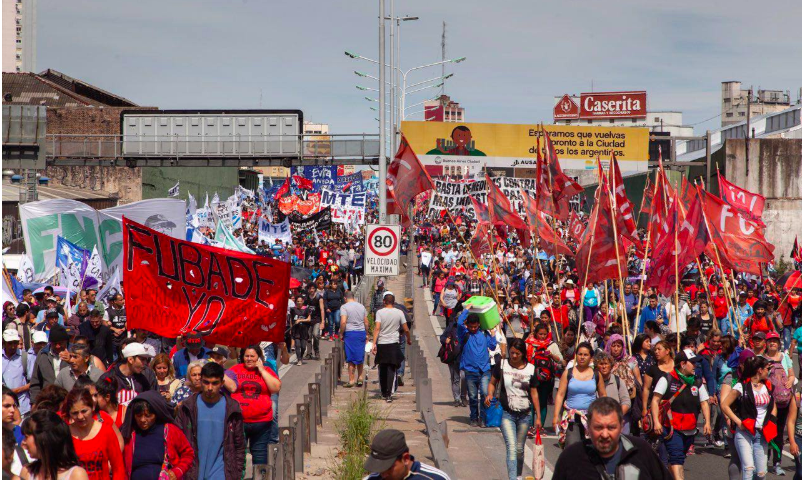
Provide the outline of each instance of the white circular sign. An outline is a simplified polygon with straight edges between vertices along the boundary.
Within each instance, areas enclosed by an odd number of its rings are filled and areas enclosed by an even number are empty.
[[[368,245],[371,252],[378,256],[388,256],[395,253],[398,243],[398,239],[396,233],[390,228],[383,226],[373,229],[368,239]]]

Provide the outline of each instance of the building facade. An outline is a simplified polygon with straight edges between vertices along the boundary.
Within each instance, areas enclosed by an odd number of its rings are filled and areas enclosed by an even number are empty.
[[[787,109],[791,106],[789,91],[773,90],[758,90],[755,94],[752,88],[742,90],[740,81],[724,81],[721,88],[722,97],[721,102],[721,126],[726,126],[746,121],[749,110],[748,106],[750,100],[750,116],[754,117]]]
[[[459,103],[454,101],[447,95],[441,95],[438,99],[431,101],[424,102],[424,121],[449,122],[465,122],[465,109],[461,107]]]
[[[2,5],[2,72],[27,72],[36,70],[36,52],[37,0],[3,0]]]

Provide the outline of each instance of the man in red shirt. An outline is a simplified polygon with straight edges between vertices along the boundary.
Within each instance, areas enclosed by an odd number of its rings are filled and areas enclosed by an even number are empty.
[[[754,309],[754,305],[759,299],[756,297],[755,292],[753,289],[748,289],[748,296],[746,300],[747,303]]]
[[[568,305],[561,305],[561,300],[559,292],[554,292],[552,296],[552,303],[549,309],[552,317],[556,322],[557,324],[561,325],[562,331],[569,326],[568,313]]]
[[[743,330],[751,340],[751,344],[753,347],[753,337],[758,332],[763,332],[767,334],[768,332],[775,331],[771,321],[766,316],[766,305],[764,301],[759,300],[754,303],[754,314],[745,321],[743,325]]]
[[[718,322],[723,319],[727,317],[728,313],[728,301],[725,295],[725,291],[723,287],[719,287],[717,291],[717,295],[713,299],[713,312]]]

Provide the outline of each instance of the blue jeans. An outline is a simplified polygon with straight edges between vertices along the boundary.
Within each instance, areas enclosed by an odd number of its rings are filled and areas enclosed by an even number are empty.
[[[480,420],[484,421],[485,406],[483,402],[488,391],[488,387],[490,380],[490,371],[485,373],[477,372],[465,371],[465,375],[468,391],[470,414],[470,420]]]
[[[278,444],[279,440],[278,429],[278,404],[279,392],[271,394],[272,407],[273,413],[273,418],[271,424],[270,433],[268,443],[271,444]]]
[[[267,449],[270,439],[272,422],[256,422],[254,423],[244,423],[245,437],[249,445],[250,451],[252,455],[252,465],[263,465],[267,464]]]
[[[801,480],[802,476],[801,472],[802,470],[802,458],[801,451],[799,451],[799,455],[795,457],[794,461],[795,463],[795,474],[793,478],[795,480]],[[802,437],[798,436],[795,436],[795,440],[800,450],[802,443]]]
[[[739,429],[735,432],[734,439],[735,445],[738,452],[741,464],[742,478],[745,480],[753,480],[755,472],[762,477],[766,476],[767,470],[767,451],[768,443],[764,438],[761,431],[758,431],[753,435],[743,429]]]
[[[506,445],[506,461],[509,480],[514,480],[522,474],[524,459],[524,446],[526,441],[528,428],[530,427],[532,417],[530,412],[522,413],[510,413],[504,410],[502,416],[500,428]]]
[[[432,314],[435,315],[439,307],[440,297],[440,292],[438,293],[433,293],[433,300],[434,306]]]
[[[685,435],[674,430],[672,437],[668,440],[662,440],[666,448],[670,465],[684,465],[686,454],[694,440],[695,435]],[[663,438],[669,434],[670,429],[664,426],[663,431]]]
[[[783,348],[784,350],[788,350],[791,342],[793,327],[791,326],[784,326],[782,332],[783,344]]]
[[[404,336],[402,336],[400,341],[399,344],[402,355],[402,360],[399,368],[397,371],[397,376],[404,376],[405,368],[405,361],[406,345],[406,341],[404,340]]]
[[[340,309],[329,312],[326,313],[326,320],[325,331],[323,334],[335,335],[338,331],[340,320]]]

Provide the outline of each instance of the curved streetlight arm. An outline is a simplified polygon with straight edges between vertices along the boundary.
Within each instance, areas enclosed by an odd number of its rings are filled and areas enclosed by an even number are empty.
[[[450,74],[445,76],[440,76],[429,79],[409,85],[406,86],[406,88],[411,88],[424,84],[434,81],[441,80],[445,80],[454,75]]]
[[[430,85],[406,92],[406,94],[411,94],[432,88],[439,88],[445,84],[442,81],[441,83]]]

